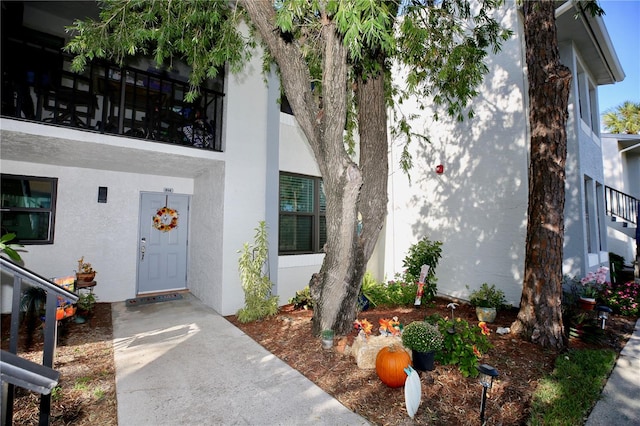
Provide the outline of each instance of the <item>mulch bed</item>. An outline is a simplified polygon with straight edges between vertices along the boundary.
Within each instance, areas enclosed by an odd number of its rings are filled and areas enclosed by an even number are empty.
[[[54,366],[60,373],[58,387],[52,394],[51,426],[68,425],[80,426],[99,425],[104,426],[117,425],[117,409],[115,379],[115,366],[113,352],[113,339],[111,315],[111,303],[97,303],[87,322],[80,324],[75,323],[72,318],[62,321],[60,326]],[[38,425],[40,395],[17,387],[14,408],[13,424],[17,426]],[[24,338],[19,343],[18,355],[34,362],[41,363],[43,342],[41,330],[36,328],[31,346],[26,348]],[[2,349],[8,350],[10,315],[2,314]],[[21,336],[26,336],[23,329]]]
[[[356,335],[355,330],[347,336],[337,339],[333,350],[322,350],[319,338],[311,336],[311,311],[295,310],[289,305],[282,308],[277,316],[245,324],[239,323],[234,315],[226,318],[263,346],[336,398],[344,405],[373,423],[381,425],[477,425],[479,421],[479,410],[482,387],[476,378],[464,378],[456,367],[437,365],[434,371],[421,373],[422,402],[413,420],[406,413],[403,388],[391,388],[382,383],[374,370],[362,370],[358,368],[353,357],[340,352],[343,345],[351,345]],[[500,374],[489,393],[486,410],[487,425],[520,425],[526,423],[532,394],[541,378],[552,371],[557,353],[518,339],[510,335],[499,335],[494,331],[499,327],[509,327],[516,317],[517,310],[499,311],[498,318],[490,326],[492,332],[490,338],[493,347],[479,362],[493,365]],[[376,332],[379,319],[397,316],[403,324],[434,314],[450,317],[449,300],[438,298],[426,307],[388,308],[374,308],[361,313],[357,318],[370,320]],[[606,340],[597,343],[571,339],[570,347],[609,347],[619,352],[632,332],[635,319],[614,316],[607,324]],[[463,304],[456,309],[455,316],[474,324],[478,322],[473,307]]]
[[[390,388],[380,381],[374,370],[362,370],[357,367],[354,358],[337,350],[340,344],[351,344],[356,335],[355,329],[350,335],[337,339],[333,350],[322,350],[319,338],[311,336],[311,311],[295,310],[289,305],[282,308],[277,316],[241,325],[233,315],[227,318],[260,344],[314,382],[349,408],[376,425],[475,425],[479,424],[479,407],[482,388],[477,379],[464,378],[455,367],[437,365],[434,371],[421,374],[422,402],[413,420],[408,417],[405,407],[403,388]],[[61,372],[60,388],[53,402],[51,425],[118,425],[112,338],[111,307],[109,303],[98,303],[90,320],[84,324],[69,322],[61,335],[57,351],[55,368]],[[501,336],[495,333],[497,326],[510,326],[518,311],[500,311],[496,322],[490,325],[493,332],[490,337],[493,348],[480,360],[495,367],[501,373],[489,394],[486,411],[489,425],[520,425],[526,423],[532,393],[541,377],[552,371],[556,354],[508,335]],[[432,314],[449,315],[448,300],[436,299],[430,306],[417,308],[376,308],[361,313],[358,318],[367,319],[377,327],[378,319],[396,316],[405,324]],[[606,339],[599,343],[571,340],[571,348],[611,348],[619,353],[633,330],[636,319],[615,316],[607,322]],[[20,390],[15,403],[14,425],[37,425],[39,395]],[[474,308],[463,304],[455,312],[456,317],[477,324]],[[31,350],[21,347],[20,355],[36,361],[41,358],[41,342],[37,340]],[[7,349],[8,315],[2,315],[2,348]]]

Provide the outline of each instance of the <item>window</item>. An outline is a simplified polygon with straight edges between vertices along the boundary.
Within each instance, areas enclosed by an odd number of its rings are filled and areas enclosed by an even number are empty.
[[[584,178],[584,198],[586,242],[588,253],[595,253],[606,250],[603,244],[602,233],[603,225],[601,216],[601,212],[604,212],[603,202],[604,198],[604,193],[602,184],[585,175]]]
[[[599,133],[599,113],[597,107],[597,88],[588,75],[580,63],[578,62],[577,82],[578,86],[578,103],[581,120],[595,133]]]
[[[288,254],[315,253],[321,252],[326,240],[326,202],[322,182],[320,178],[308,176],[280,173],[279,204],[280,208],[279,239],[279,254]]]
[[[15,232],[17,241],[23,244],[52,244],[54,231],[55,207],[57,188],[57,178],[52,178],[1,174],[0,178],[1,188],[0,192],[1,198],[1,220],[2,234]]]

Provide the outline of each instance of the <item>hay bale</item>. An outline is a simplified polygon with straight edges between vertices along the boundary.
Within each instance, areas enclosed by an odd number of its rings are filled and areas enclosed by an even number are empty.
[[[355,357],[357,365],[360,369],[375,369],[376,358],[380,350],[384,347],[393,345],[397,345],[403,348],[401,338],[397,336],[385,336],[381,335],[377,336],[370,336],[366,337],[359,335],[355,340],[352,347],[345,352]],[[411,352],[405,348],[405,349],[411,356]]]

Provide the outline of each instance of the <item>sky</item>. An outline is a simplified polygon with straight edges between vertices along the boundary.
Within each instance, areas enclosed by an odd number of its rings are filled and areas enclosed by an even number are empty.
[[[609,109],[614,108],[626,101],[640,103],[640,0],[600,0],[599,4],[605,11],[603,18],[613,45],[625,75],[624,81],[610,85],[599,86],[598,92],[599,104],[601,114]]]

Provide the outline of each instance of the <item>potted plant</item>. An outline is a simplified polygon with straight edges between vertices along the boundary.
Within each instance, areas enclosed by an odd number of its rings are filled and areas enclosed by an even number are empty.
[[[96,272],[92,267],[91,263],[84,262],[84,256],[78,260],[78,269],[76,272],[76,277],[77,281],[84,282],[90,282],[94,280]]]
[[[24,320],[26,324],[26,338],[25,343],[27,347],[30,347],[33,340],[34,333],[39,323],[38,321],[44,318],[45,314],[47,294],[45,290],[39,287],[34,287],[30,286],[23,291],[21,295],[20,306],[20,311],[24,313]]]
[[[580,296],[580,305],[583,310],[593,310],[596,304],[596,300],[606,283],[607,273],[609,269],[606,267],[601,267],[594,271],[589,272],[585,277],[580,280],[581,289]]]
[[[440,350],[443,345],[443,337],[437,326],[424,321],[415,321],[404,326],[402,333],[402,342],[405,347],[412,350],[412,355],[413,365],[416,370],[425,371],[429,371],[433,370],[433,363],[435,356],[435,351]]]
[[[479,321],[482,321],[490,323],[496,319],[497,311],[506,305],[506,301],[504,293],[501,289],[497,289],[494,284],[483,283],[480,288],[471,292],[470,297],[470,301],[471,305],[476,307],[476,313]]]
[[[334,337],[334,331],[330,329],[326,329],[321,331],[321,335],[322,345],[323,349],[331,349],[333,345]]]

